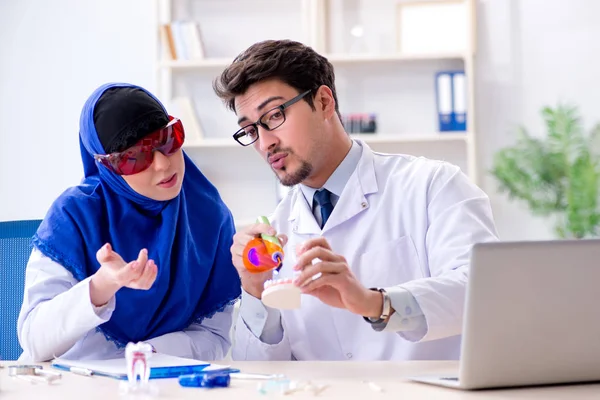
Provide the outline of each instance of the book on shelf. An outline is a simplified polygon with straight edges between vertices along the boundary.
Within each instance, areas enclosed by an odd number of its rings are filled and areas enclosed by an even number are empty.
[[[377,115],[374,113],[350,113],[348,114],[342,114],[342,123],[347,133],[354,134],[358,133],[371,134],[375,134],[377,131]]]
[[[203,59],[205,55],[201,32],[198,23],[194,21],[182,20],[177,20],[170,23],[160,25],[161,42],[163,50],[163,58],[173,60],[194,60]]]

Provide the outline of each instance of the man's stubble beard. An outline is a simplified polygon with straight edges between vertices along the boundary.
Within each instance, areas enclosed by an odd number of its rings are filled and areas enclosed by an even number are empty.
[[[299,169],[295,173],[291,174],[287,174],[287,167],[284,167],[283,171],[284,173],[282,177],[276,174],[280,182],[284,186],[289,187],[294,186],[302,182],[310,176],[312,172],[313,168],[311,164],[304,160],[302,160]]]

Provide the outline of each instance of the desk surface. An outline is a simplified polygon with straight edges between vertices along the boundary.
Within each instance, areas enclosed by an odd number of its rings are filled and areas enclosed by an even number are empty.
[[[387,398],[434,399],[473,399],[477,398],[496,399],[600,399],[600,384],[557,386],[517,389],[490,390],[469,392],[406,381],[403,376],[422,374],[456,373],[457,362],[431,362],[417,361],[415,362],[233,362],[232,366],[240,368],[244,372],[253,373],[286,374],[290,379],[328,385],[317,397],[324,398],[367,398],[371,400]],[[5,367],[0,372],[0,396],[2,400],[30,399],[65,400],[75,399],[96,400],[105,400],[119,398],[119,381],[101,377],[87,377],[64,372],[62,380],[49,386],[45,384],[32,384],[22,380],[10,378]],[[222,389],[212,389],[210,393],[211,399],[263,399],[283,397],[274,393],[266,396],[257,392],[257,381],[232,380],[231,388]],[[188,388],[180,387],[176,379],[155,380],[159,389],[159,396],[155,399],[196,399],[206,395],[206,389]],[[312,392],[297,392],[291,395],[295,398],[315,398]],[[366,382],[370,381],[382,388],[383,392],[376,391]],[[44,364],[44,368],[51,368],[48,364]]]

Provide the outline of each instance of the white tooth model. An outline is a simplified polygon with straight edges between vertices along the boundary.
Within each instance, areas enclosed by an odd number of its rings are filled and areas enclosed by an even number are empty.
[[[127,344],[125,351],[125,355],[127,366],[127,382],[122,382],[121,389],[122,392],[139,392],[137,391],[152,393],[156,391],[156,388],[149,382],[151,370],[151,366],[149,360],[152,356],[153,352],[152,345],[142,342],[135,343],[131,342]]]
[[[148,383],[151,369],[149,364],[149,360],[152,355],[152,348],[150,344],[142,342],[136,343],[128,343],[126,347],[126,356],[128,380],[130,384],[137,384],[144,385]]]

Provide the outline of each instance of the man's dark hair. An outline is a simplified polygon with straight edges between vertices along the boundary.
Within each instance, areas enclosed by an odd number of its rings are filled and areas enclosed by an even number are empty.
[[[230,110],[235,111],[235,97],[243,94],[255,83],[271,79],[277,79],[296,89],[300,93],[311,90],[311,95],[303,98],[310,106],[314,110],[313,96],[321,85],[327,86],[331,89],[335,103],[335,109],[341,121],[335,85],[335,78],[333,66],[326,58],[320,55],[311,48],[301,43],[289,40],[267,40],[255,44],[251,46],[235,58],[231,65],[227,67],[213,83],[214,91],[223,101]]]

